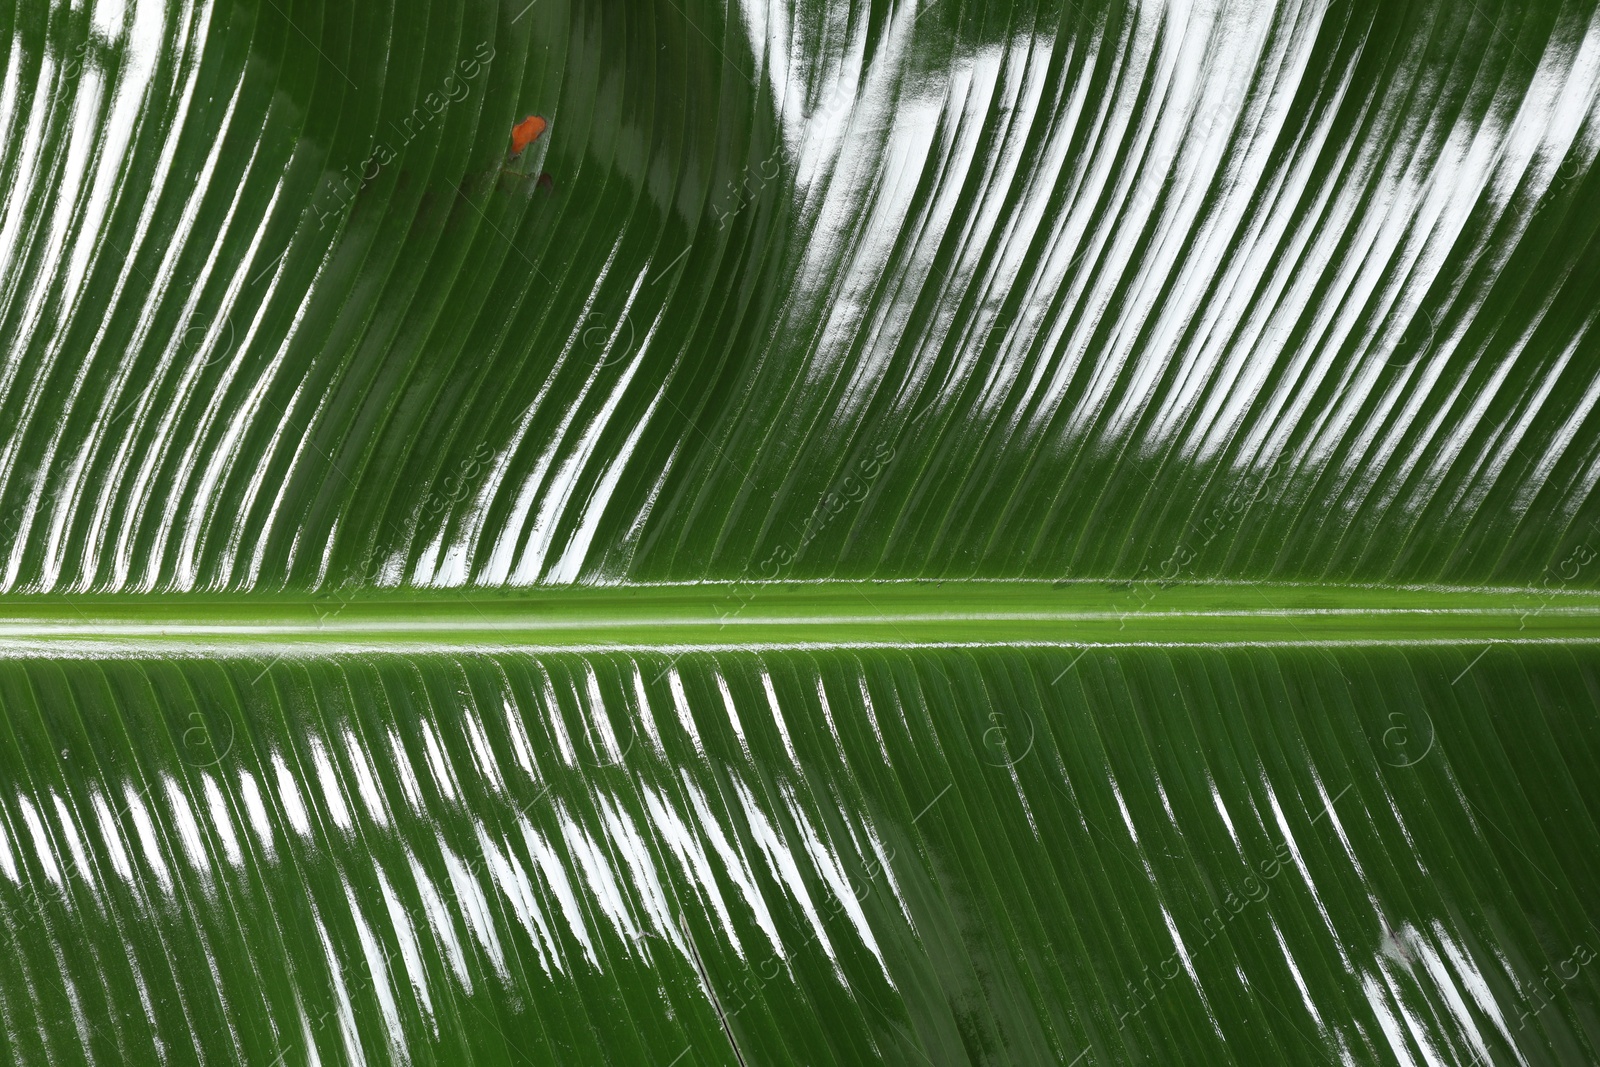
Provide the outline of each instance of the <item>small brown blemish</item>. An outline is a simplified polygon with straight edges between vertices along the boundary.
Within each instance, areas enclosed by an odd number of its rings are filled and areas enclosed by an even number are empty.
[[[531,115],[515,125],[512,130],[512,153],[514,157],[519,155],[531,144],[537,140],[548,127],[546,120],[539,115]]]

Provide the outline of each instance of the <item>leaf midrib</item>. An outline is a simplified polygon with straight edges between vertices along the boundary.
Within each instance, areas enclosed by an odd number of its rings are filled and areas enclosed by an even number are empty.
[[[1560,590],[1496,590],[1255,583],[1061,582],[835,582],[831,581],[563,587],[526,590],[364,590],[358,593],[132,594],[0,598],[0,643],[30,650],[93,646],[209,650],[291,645],[329,650],[504,647],[618,648],[955,645],[1447,643],[1600,640],[1600,592]]]

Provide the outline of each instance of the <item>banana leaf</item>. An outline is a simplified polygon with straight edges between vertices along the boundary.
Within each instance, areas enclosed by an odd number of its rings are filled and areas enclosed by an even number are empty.
[[[850,0],[19,0],[0,14],[0,1056],[11,1063],[954,1064],[1596,1064],[1600,1055],[1600,370],[1593,328],[1600,309],[1600,6],[1589,0]]]

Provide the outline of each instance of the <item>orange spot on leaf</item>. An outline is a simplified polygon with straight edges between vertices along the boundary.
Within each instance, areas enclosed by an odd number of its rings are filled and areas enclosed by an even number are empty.
[[[548,125],[545,119],[537,115],[527,117],[512,128],[512,147],[513,155],[519,155],[529,145],[538,139],[541,134],[546,130]]]

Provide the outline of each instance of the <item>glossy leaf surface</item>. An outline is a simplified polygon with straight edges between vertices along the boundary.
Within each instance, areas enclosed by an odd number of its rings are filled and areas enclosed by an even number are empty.
[[[692,1048],[698,1061],[735,1062],[719,1007],[748,1062],[878,1062],[1095,1058],[1313,1063],[1329,1058],[1593,1056],[1590,887],[1597,873],[1594,664],[1564,649],[1495,654],[1478,665],[1456,650],[857,652],[326,658],[212,663],[37,661],[5,668],[12,817],[1,860],[16,959],[5,975],[13,1055],[31,1059],[83,1038],[98,1056],[150,1060],[161,1046],[253,1060],[316,1045],[384,1058],[639,1061]]]
[[[1600,697],[1596,399],[1600,11],[1593,3],[1155,2],[390,0],[342,5],[299,0],[22,0],[0,20],[0,841],[0,1043],[9,1062],[824,1063],[1590,1063],[1600,1059]]]

